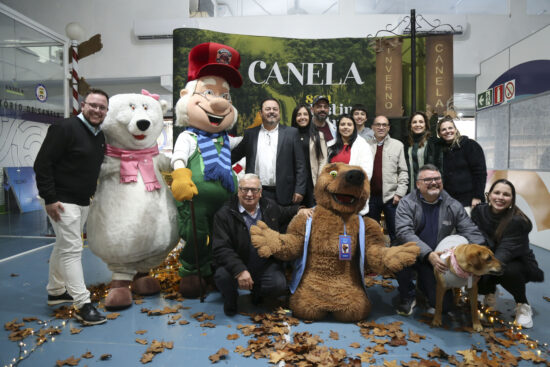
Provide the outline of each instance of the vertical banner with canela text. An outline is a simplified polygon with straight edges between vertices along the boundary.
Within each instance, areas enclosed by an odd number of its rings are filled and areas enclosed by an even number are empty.
[[[375,41],[376,63],[376,115],[384,115],[388,117],[399,117],[403,115],[402,84],[402,40],[398,38],[384,38]]]
[[[452,109],[453,105],[453,35],[441,35],[439,36],[431,36],[426,38],[426,110],[441,115]]]

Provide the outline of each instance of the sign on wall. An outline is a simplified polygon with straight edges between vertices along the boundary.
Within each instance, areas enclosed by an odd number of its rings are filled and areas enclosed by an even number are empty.
[[[440,115],[445,113],[452,104],[453,92],[453,80],[454,76],[453,69],[453,35],[443,35],[439,36],[431,36],[426,38],[426,104],[430,107],[426,108]]]
[[[397,117],[416,109],[410,108],[410,39],[402,39],[401,55],[396,54],[392,61],[396,64],[377,70],[376,63],[376,54],[370,41],[365,38],[303,39],[254,36],[232,34],[196,29],[174,29],[173,38],[174,104],[179,98],[179,93],[184,87],[187,81],[188,53],[193,47],[204,42],[215,42],[225,44],[237,50],[241,56],[240,72],[243,78],[243,84],[241,88],[231,90],[232,99],[239,112],[239,117],[236,125],[238,134],[255,122],[259,122],[259,111],[261,101],[268,97],[277,98],[281,104],[281,122],[289,125],[292,111],[299,102],[311,104],[315,96],[321,94],[326,95],[330,101],[329,119],[333,121],[341,114],[350,113],[353,105],[359,103],[367,107],[370,119],[374,118],[376,101],[376,73],[385,73],[387,67],[392,68],[391,81],[391,105]],[[417,106],[425,106],[423,73],[417,87]],[[417,70],[424,70],[423,55],[418,55],[417,60]],[[402,79],[395,73],[401,67]],[[423,44],[423,40],[417,40],[417,44]]]

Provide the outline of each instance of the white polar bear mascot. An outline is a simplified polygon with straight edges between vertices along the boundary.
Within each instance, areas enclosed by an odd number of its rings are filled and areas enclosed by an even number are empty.
[[[151,295],[160,292],[160,283],[148,274],[150,269],[160,264],[179,241],[175,201],[160,172],[170,170],[170,159],[158,152],[157,139],[163,128],[163,113],[167,108],[164,100],[162,105],[158,100],[158,96],[142,90],[142,94],[121,94],[111,97],[109,101],[109,111],[102,125],[106,141],[105,157],[101,167],[97,189],[91,205],[87,225],[88,240],[91,251],[103,260],[112,272],[112,282],[104,304],[108,310],[116,310],[129,307],[132,303],[132,291],[141,295]]]

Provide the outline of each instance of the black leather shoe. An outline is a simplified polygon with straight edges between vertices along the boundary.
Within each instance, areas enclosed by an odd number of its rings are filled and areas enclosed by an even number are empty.
[[[107,321],[106,317],[99,313],[94,306],[90,303],[86,303],[82,308],[76,310],[75,316],[82,324],[87,325],[94,325],[101,324]]]
[[[224,300],[224,313],[225,315],[230,317],[236,315],[238,311],[237,302],[235,301],[230,301]]]
[[[252,301],[251,299],[253,305],[257,306],[263,302],[263,297],[256,291],[252,291],[251,293],[252,297]]]
[[[64,303],[71,303],[73,302],[73,298],[67,291],[61,295],[56,296],[50,295],[48,295],[47,305],[52,306]]]

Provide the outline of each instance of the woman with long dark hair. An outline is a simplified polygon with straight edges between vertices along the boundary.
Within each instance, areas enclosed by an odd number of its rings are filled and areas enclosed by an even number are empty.
[[[310,108],[305,104],[300,104],[293,110],[291,126],[298,128],[306,163],[306,172],[308,176],[306,182],[306,191],[302,203],[307,207],[313,207],[315,204],[313,193],[313,189],[317,180],[318,175],[321,169],[327,162],[328,154],[324,134],[320,132],[312,122],[312,114]]]
[[[416,111],[411,116],[408,122],[408,137],[405,152],[405,157],[409,174],[409,192],[413,191],[418,176],[419,168],[426,164],[435,164],[435,157],[434,157],[436,149],[435,144],[435,139],[431,137],[429,120],[424,112]]]
[[[462,204],[469,214],[472,208],[480,203],[484,202],[484,192],[487,176],[487,172],[485,158],[483,150],[477,142],[465,136],[461,136],[451,116],[446,116],[438,122],[437,131],[440,138],[439,144],[442,152],[440,156],[440,160],[436,159],[435,165],[442,169],[444,188],[451,196]]]
[[[486,238],[487,243],[499,261],[503,264],[504,271],[501,276],[490,275],[482,276],[478,283],[479,294],[485,294],[484,303],[489,307],[496,308],[496,285],[499,284],[512,295],[516,303],[516,312],[515,323],[525,328],[533,327],[532,310],[526,298],[526,282],[544,282],[544,273],[539,267],[533,252],[529,246],[529,234],[532,229],[532,224],[528,217],[516,206],[516,193],[514,185],[506,179],[499,179],[492,184],[487,195],[488,204],[477,205],[472,211],[472,219]]]
[[[350,115],[346,114],[340,116],[337,122],[337,129],[336,138],[329,143],[329,163],[342,162],[347,164],[360,166],[365,172],[370,182],[372,176],[373,166],[373,156],[370,147],[366,141],[358,136],[355,122]],[[359,214],[364,215],[368,212],[368,200],[366,205]]]

